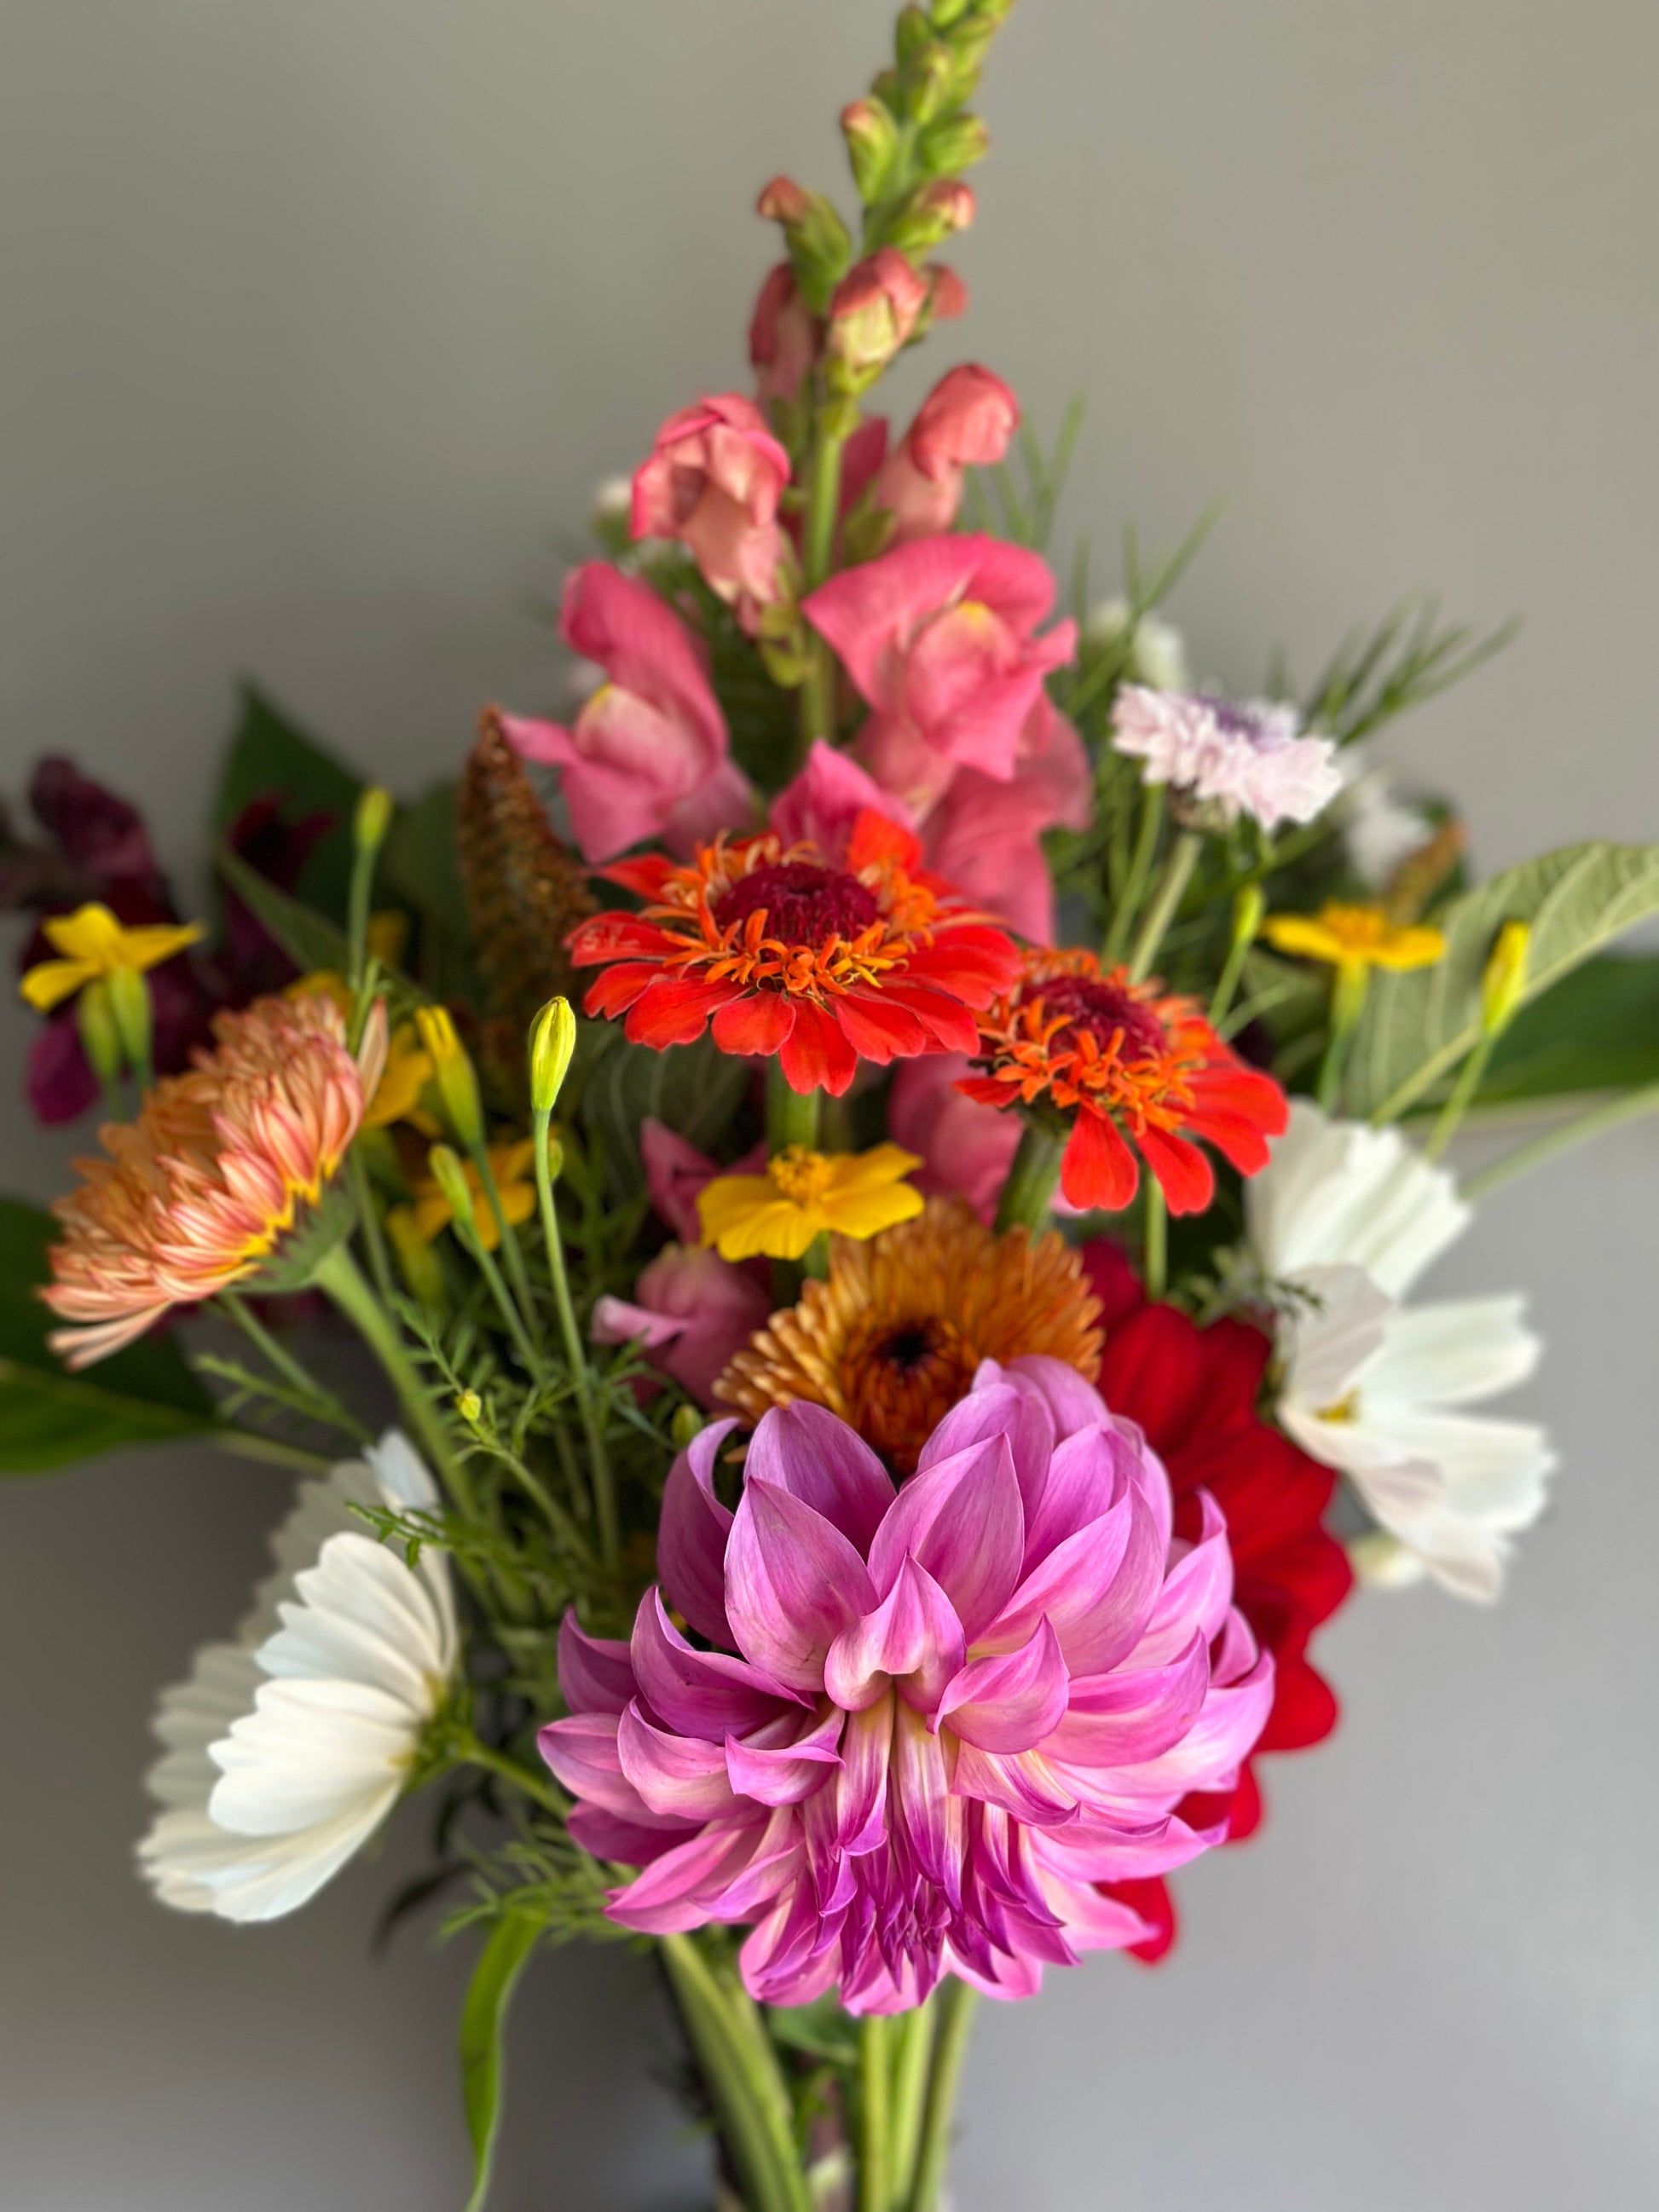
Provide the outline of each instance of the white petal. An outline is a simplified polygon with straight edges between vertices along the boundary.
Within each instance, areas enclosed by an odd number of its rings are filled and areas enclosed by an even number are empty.
[[[236,1720],[252,1711],[262,1675],[249,1653],[239,1646],[221,1644],[204,1647],[196,1656],[190,1677],[162,1692],[153,1724],[155,1734],[167,1749],[146,1777],[147,1788],[157,1802],[172,1807],[204,1807],[219,1772],[208,1756],[209,1746],[227,1735]]]
[[[368,1447],[364,1455],[390,1504],[403,1510],[428,1510],[441,1504],[438,1489],[428,1470],[402,1431],[389,1428],[377,1444]]]
[[[1287,1395],[1318,1413],[1337,1406],[1347,1398],[1382,1349],[1396,1312],[1395,1303],[1361,1271],[1351,1267],[1321,1267],[1305,1270],[1299,1285],[1310,1301],[1283,1324]]]
[[[261,1688],[253,1713],[238,1722],[227,1739],[213,1747],[213,1756],[222,1774],[209,1801],[208,1811],[218,1825],[245,1835],[283,1835],[347,1816],[358,1802],[402,1784],[418,1735],[405,1706],[382,1690],[348,1682],[276,1680]]]
[[[316,1565],[297,1578],[297,1599],[281,1607],[282,1628],[258,1649],[258,1663],[270,1676],[283,1678],[334,1678],[380,1687],[401,1698],[412,1711],[422,1717],[432,1710],[436,1686],[447,1674],[447,1624],[425,1580],[410,1571],[398,1554],[364,1536],[347,1533],[331,1539]]]
[[[1414,1152],[1396,1128],[1329,1121],[1316,1106],[1300,1099],[1292,1103],[1288,1129],[1273,1145],[1269,1165],[1245,1186],[1251,1238],[1270,1275],[1294,1282],[1310,1267],[1341,1265],[1361,1267],[1389,1294],[1398,1298],[1466,1227],[1472,1215],[1449,1174]]]
[[[325,1543],[333,1535],[349,1530],[362,1531],[364,1524],[350,1509],[352,1505],[378,1505],[385,1503],[373,1471],[363,1460],[338,1462],[325,1478],[302,1483],[296,1491],[294,1506],[271,1537],[273,1571],[255,1589],[249,1612],[238,1627],[238,1639],[252,1646],[261,1642],[276,1628],[279,1605],[292,1595],[295,1577],[314,1563]]]
[[[1372,1513],[1391,1528],[1401,1515],[1420,1514],[1437,1504],[1444,1493],[1444,1473],[1431,1457],[1414,1452],[1392,1435],[1381,1431],[1364,1419],[1326,1420],[1297,1402],[1286,1400],[1278,1408],[1282,1425],[1307,1454],[1347,1475]]]
[[[1461,1522],[1493,1530],[1512,1531],[1536,1521],[1545,1501],[1547,1479],[1556,1462],[1545,1431],[1537,1425],[1462,1413],[1415,1411],[1385,1404],[1368,1412],[1368,1420],[1402,1451],[1433,1461],[1444,1474],[1444,1492],[1440,1509]],[[1406,1540],[1415,1542],[1412,1528],[1408,1523],[1396,1528]]]
[[[1449,1406],[1475,1402],[1521,1383],[1534,1371],[1541,1348],[1540,1340],[1521,1324],[1524,1302],[1516,1295],[1434,1303],[1396,1313],[1388,1323],[1380,1352],[1365,1374],[1365,1393],[1369,1401],[1385,1397],[1408,1403]]]

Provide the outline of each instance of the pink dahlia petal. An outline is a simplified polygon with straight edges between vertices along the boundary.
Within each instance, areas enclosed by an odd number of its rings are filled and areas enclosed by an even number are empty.
[[[687,1819],[710,1820],[735,1809],[738,1801],[728,1781],[723,1745],[654,1726],[644,1715],[636,1699],[620,1717],[617,1725],[618,1758],[624,1774],[650,1812]]]
[[[879,1529],[870,1552],[870,1571],[878,1589],[890,1589],[907,1555],[925,1567],[950,1599],[969,1644],[989,1626],[1013,1591],[1024,1549],[1024,1512],[1010,1441],[999,1433],[937,1462],[908,1481]]]
[[[838,1633],[876,1604],[875,1594],[860,1554],[834,1524],[787,1489],[749,1476],[727,1543],[726,1610],[739,1650],[746,1658],[791,1686],[815,1692],[822,1686],[825,1656]]]
[[[573,1712],[609,1712],[620,1715],[638,1692],[628,1643],[590,1637],[581,1629],[573,1611],[566,1613],[559,1632],[557,1662],[560,1686],[567,1705]]]
[[[799,1498],[835,1526],[862,1555],[868,1553],[872,1539],[895,1499],[893,1482],[878,1456],[856,1434],[827,1409],[805,1400],[768,1412],[757,1425],[746,1462],[746,1479],[767,1481]]]
[[[936,1726],[949,1720],[953,1733],[981,1750],[1003,1753],[1030,1750],[1056,1729],[1066,1715],[1071,1681],[1055,1632],[1045,1617],[1029,1642],[1013,1653],[977,1659],[964,1666],[946,1687],[937,1708]]]
[[[784,1741],[774,1743],[753,1735],[744,1741],[728,1737],[726,1745],[727,1771],[733,1790],[758,1802],[774,1807],[795,1803],[822,1787],[826,1778],[825,1768],[838,1768],[842,1763],[838,1745],[844,1722],[843,1715],[834,1710]],[[791,1723],[773,1723],[771,1733],[779,1734]]]
[[[726,1542],[734,1516],[715,1495],[713,1475],[720,1449],[738,1423],[732,1418],[708,1424],[675,1460],[665,1486],[658,1539],[658,1567],[669,1600],[695,1630],[712,1642],[730,1649],[732,1637],[724,1606],[724,1564]]]
[[[798,1718],[801,1700],[797,1694],[759,1673],[746,1662],[720,1651],[699,1651],[690,1645],[669,1619],[659,1592],[653,1589],[640,1605],[630,1649],[631,1664],[638,1691],[651,1715],[669,1727],[717,1744],[733,1734],[741,1735],[778,1721],[781,1707],[793,1707]]]
[[[906,1555],[891,1589],[876,1609],[843,1632],[829,1649],[824,1670],[826,1692],[844,1710],[857,1712],[874,1705],[896,1680],[907,1698],[925,1707],[932,1706],[961,1665],[967,1647],[962,1625],[945,1593],[914,1557]]]

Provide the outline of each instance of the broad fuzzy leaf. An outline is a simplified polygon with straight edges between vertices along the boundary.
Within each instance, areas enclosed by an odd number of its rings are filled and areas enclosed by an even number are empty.
[[[1659,846],[1626,846],[1598,842],[1567,848],[1498,875],[1434,918],[1449,937],[1447,957],[1431,968],[1375,977],[1349,1063],[1346,1103],[1354,1115],[1401,1113],[1453,1070],[1480,1037],[1481,977],[1500,927],[1512,918],[1532,924],[1526,999],[1535,999],[1620,935],[1659,910]]]

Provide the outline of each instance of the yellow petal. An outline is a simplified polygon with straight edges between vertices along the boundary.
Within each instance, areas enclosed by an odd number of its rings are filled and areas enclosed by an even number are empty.
[[[1291,956],[1307,957],[1334,963],[1349,957],[1349,948],[1339,942],[1333,933],[1313,917],[1296,915],[1270,915],[1263,926],[1263,933],[1273,948]]]
[[[889,1182],[878,1188],[850,1194],[823,1207],[828,1226],[836,1232],[856,1239],[865,1239],[900,1223],[915,1218],[924,1211],[923,1197],[909,1184]]]
[[[19,987],[21,996],[35,1011],[46,1013],[71,996],[98,974],[97,968],[82,960],[67,959],[39,963],[21,977]]]
[[[839,1201],[842,1197],[889,1188],[923,1164],[919,1156],[913,1155],[891,1143],[882,1143],[859,1155],[832,1155],[826,1207]]]
[[[202,939],[205,931],[201,924],[183,925],[147,925],[120,930],[114,956],[118,965],[143,971],[165,962]]]
[[[95,902],[84,905],[70,915],[50,916],[42,924],[43,933],[56,950],[68,957],[86,963],[95,972],[106,972],[112,963],[112,952],[121,934],[120,925],[112,912],[104,905]]]
[[[714,1243],[721,1236],[748,1220],[758,1210],[781,1202],[776,1188],[769,1177],[743,1175],[715,1177],[698,1194],[696,1203],[704,1244]]]
[[[769,1204],[754,1210],[721,1232],[714,1241],[720,1257],[733,1261],[761,1256],[786,1260],[799,1260],[827,1224],[816,1210],[799,1207],[775,1196]]]
[[[1437,963],[1444,955],[1447,943],[1441,932],[1427,926],[1395,929],[1370,955],[1377,965],[1396,971],[1409,970]]]

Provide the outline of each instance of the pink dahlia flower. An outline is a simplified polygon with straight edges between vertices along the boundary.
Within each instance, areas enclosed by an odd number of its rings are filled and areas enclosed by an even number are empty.
[[[790,479],[790,460],[755,404],[739,394],[708,397],[672,416],[659,431],[652,454],[635,475],[630,531],[635,538],[652,536],[679,540],[689,548],[706,582],[750,629],[782,592],[780,568],[786,547],[777,517],[780,495]]]
[[[755,1431],[735,1515],[717,1497],[714,1472],[734,1423],[705,1428],[671,1471],[659,1541],[663,1583],[642,1600],[630,1643],[596,1641],[566,1619],[559,1667],[571,1715],[541,1732],[547,1764],[578,1800],[571,1832],[593,1854],[644,1869],[609,1900],[615,1921],[650,1934],[744,1923],[743,1978],[758,1999],[799,2005],[835,1987],[853,2012],[892,2012],[915,2006],[947,1972],[1003,1998],[1032,1994],[1045,1965],[1147,1939],[1150,1923],[1097,1885],[1162,1875],[1224,1838],[1225,1827],[1194,1828],[1176,1809],[1190,1791],[1230,1791],[1273,1701],[1273,1669],[1231,1603],[1232,1565],[1221,1515],[1205,1504],[1195,1542],[1172,1541],[1170,1486],[1139,1435],[1060,1362],[1028,1358],[982,1368],[973,1391],[941,1421],[902,1490],[858,1435],[826,1410],[802,1401],[767,1413]]]
[[[1247,813],[1267,830],[1285,820],[1305,824],[1320,813],[1341,788],[1342,776],[1334,764],[1335,744],[1329,738],[1301,734],[1300,715],[1293,706],[1261,702],[1237,702],[1216,695],[1169,692],[1125,684],[1116,695],[1113,708],[1113,745],[1121,755],[1142,761],[1145,783],[1167,785],[1220,806],[1230,821]]]
[[[559,627],[566,643],[606,674],[582,706],[572,726],[503,715],[501,725],[511,745],[526,758],[557,768],[571,830],[585,860],[601,863],[644,840],[662,838],[677,854],[689,855],[698,842],[744,819],[751,808],[749,783],[729,757],[726,726],[706,672],[701,647],[672,611],[648,586],[603,563],[591,562],[572,572],[564,592]]]
[[[978,534],[927,538],[834,576],[802,603],[806,617],[841,656],[853,683],[873,710],[860,738],[860,753],[879,782],[924,816],[962,767],[1005,782],[1015,775],[1023,732],[1049,672],[1072,657],[1076,624],[1065,620],[1039,636],[1036,630],[1052,611],[1054,581],[1039,555]]]

